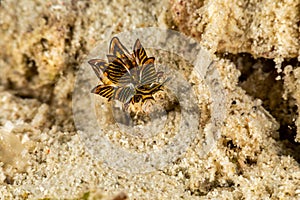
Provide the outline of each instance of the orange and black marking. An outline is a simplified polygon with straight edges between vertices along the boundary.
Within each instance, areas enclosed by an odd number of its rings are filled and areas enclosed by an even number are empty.
[[[107,55],[107,61],[100,59],[93,59],[88,61],[97,76],[101,82],[100,84],[93,88],[91,92],[99,95],[108,99],[108,101],[113,100],[120,100],[126,107],[131,103],[136,103],[140,102],[144,103],[148,99],[154,99],[153,96],[157,91],[163,90],[163,86],[168,79],[161,83],[158,82],[159,78],[162,76],[163,72],[157,72],[155,68],[155,57],[148,57],[145,50],[138,39],[136,41],[131,55],[129,52],[116,36],[110,41],[109,55]]]

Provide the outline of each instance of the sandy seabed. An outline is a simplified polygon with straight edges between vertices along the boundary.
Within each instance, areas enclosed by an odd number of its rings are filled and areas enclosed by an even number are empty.
[[[300,1],[253,1],[249,2],[231,1],[182,1],[178,0],[162,1],[77,1],[4,0],[0,3],[0,164],[0,199],[81,199],[255,199],[300,199],[300,168],[299,163],[300,119],[299,115],[300,95],[300,26]],[[219,73],[226,98],[223,105],[226,109],[224,120],[219,127],[220,134],[214,148],[202,157],[199,157],[201,138],[197,138],[182,155],[161,169],[147,173],[130,173],[114,170],[91,155],[74,124],[72,108],[72,97],[78,68],[98,42],[107,42],[117,33],[148,27],[156,27],[176,30],[195,39],[215,57],[214,69]],[[202,113],[200,123],[204,124],[211,119],[209,92],[191,72],[189,66],[179,61],[170,60],[183,68],[177,69],[186,77],[197,92],[198,106]],[[142,143],[136,142],[134,147],[121,133],[111,132],[108,136],[114,140],[116,145],[125,146],[132,151],[140,150]],[[156,144],[158,148],[168,142],[173,135],[159,133],[156,138],[163,138],[162,143]],[[100,106],[106,110],[107,103],[100,98]],[[209,128],[203,128],[203,133],[209,132]],[[168,126],[172,131],[172,122]],[[149,147],[153,148],[153,141]]]

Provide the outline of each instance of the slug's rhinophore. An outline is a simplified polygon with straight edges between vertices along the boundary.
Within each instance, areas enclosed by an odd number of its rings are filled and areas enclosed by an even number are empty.
[[[163,72],[157,72],[154,65],[155,57],[148,57],[145,50],[138,39],[136,41],[133,49],[133,53],[131,55],[128,51],[122,44],[117,37],[113,37],[110,43],[109,54],[107,57],[108,62],[101,59],[93,59],[88,61],[97,76],[101,80],[101,84],[97,85],[91,92],[99,95],[108,99],[108,101],[112,100],[118,100],[123,103],[124,107],[128,108],[129,104],[140,103],[143,105],[149,100],[154,100],[153,95],[157,92],[163,89],[163,85],[168,79],[159,84],[159,80],[162,76]]]

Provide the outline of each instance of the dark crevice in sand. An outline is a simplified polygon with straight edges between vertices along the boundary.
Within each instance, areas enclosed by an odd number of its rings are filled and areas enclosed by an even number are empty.
[[[217,188],[221,188],[225,190],[233,190],[234,182],[233,180],[229,179],[224,183],[220,183],[220,182],[216,180],[212,181],[210,181],[207,179],[206,178],[202,186],[202,187],[195,189],[189,189],[185,190],[190,192],[192,196],[205,196],[210,192],[217,189]]]
[[[283,147],[291,150],[290,156],[293,156],[299,163],[300,161],[299,152],[300,144],[294,141],[296,134],[296,126],[294,121],[297,117],[297,108],[295,99],[289,95],[286,101],[282,98],[285,90],[284,85],[284,76],[283,72],[278,73],[273,59],[259,58],[255,59],[250,54],[244,53],[239,54],[225,54],[218,56],[231,60],[241,72],[239,79],[239,86],[243,88],[248,95],[262,100],[264,108],[275,118],[280,125],[279,131],[280,137],[280,141],[284,141]],[[282,70],[288,65],[297,66],[297,58],[293,58],[291,59],[286,59],[282,64]],[[282,79],[276,80],[279,75]]]
[[[34,77],[38,75],[38,72],[35,60],[30,58],[31,57],[25,54],[23,56],[24,61],[23,62],[25,63],[27,71],[26,69],[25,73],[25,77],[28,82],[31,82],[32,81]]]
[[[36,99],[42,103],[51,104],[51,98],[53,95],[53,84],[49,84],[42,86],[41,87],[37,89],[29,88],[20,88],[12,84],[8,89],[13,91],[12,93],[16,96],[21,98],[24,99]]]

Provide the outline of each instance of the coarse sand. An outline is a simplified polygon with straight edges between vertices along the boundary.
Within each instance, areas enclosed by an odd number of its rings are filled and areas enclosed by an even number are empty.
[[[104,1],[56,0],[49,1],[35,0],[0,0],[0,182],[0,199],[207,199],[300,199],[300,117],[299,113],[300,97],[300,4],[298,0],[229,1],[221,0],[194,1],[172,0],[129,1],[121,0]],[[220,135],[213,137],[214,147],[200,157],[202,138],[196,135],[194,140],[180,156],[159,169],[144,173],[130,173],[116,170],[109,166],[105,160],[98,159],[87,146],[76,126],[72,105],[72,98],[79,68],[96,45],[102,42],[109,42],[115,34],[147,27],[158,27],[162,29],[173,29],[197,40],[214,57],[213,68],[221,78],[215,85],[222,88],[222,95],[214,96],[198,77],[192,71],[192,65],[174,57],[163,59],[167,64],[188,80],[196,95],[194,105],[201,111],[199,120],[203,137],[210,138],[211,127],[204,125],[213,120],[214,114],[223,113],[224,117],[217,127]],[[178,113],[184,113],[184,108],[175,108],[170,111],[167,119],[156,117],[157,121],[168,120],[168,125],[165,131],[155,135],[155,141],[135,135],[142,140],[134,140],[111,128],[103,127],[104,131],[116,146],[124,146],[128,151],[143,152],[169,144],[169,140],[175,136],[172,130],[177,128]],[[109,120],[115,116],[103,115],[110,104],[103,98],[94,96],[97,121],[111,127]],[[221,105],[224,110],[213,112],[213,101],[226,93]],[[155,55],[158,63],[165,56],[164,52],[149,51],[149,55]]]

